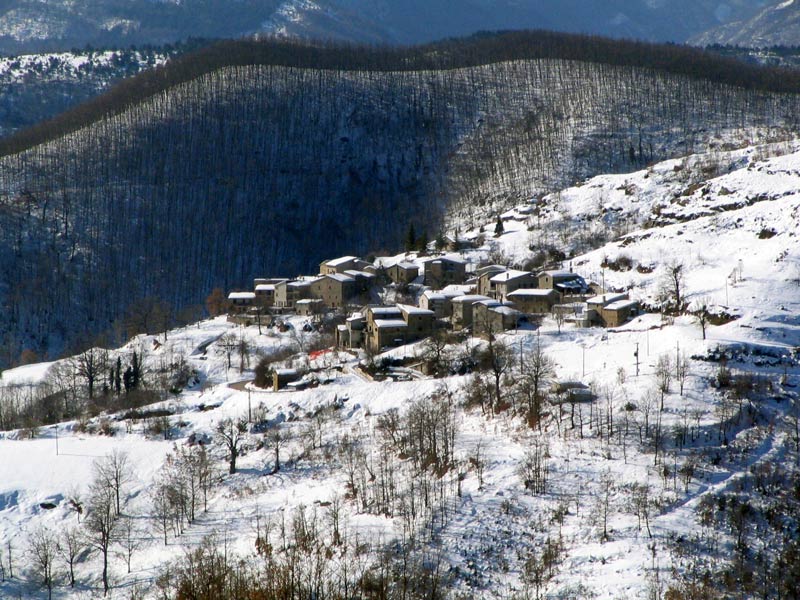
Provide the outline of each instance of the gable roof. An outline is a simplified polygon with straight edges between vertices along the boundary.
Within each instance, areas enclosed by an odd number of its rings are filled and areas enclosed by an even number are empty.
[[[513,270],[507,270],[509,271],[502,272],[495,275],[490,278],[490,281],[496,283],[502,283],[510,280],[515,279],[526,277],[534,277],[533,274],[527,271]]]
[[[324,263],[326,266],[335,267],[357,260],[357,256],[344,256],[338,258],[329,260]]]

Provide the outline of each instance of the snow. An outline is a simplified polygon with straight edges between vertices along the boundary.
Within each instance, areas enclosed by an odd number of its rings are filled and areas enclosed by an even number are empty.
[[[657,311],[664,266],[678,260],[684,267],[684,296],[690,307],[702,301],[737,318],[707,328],[705,340],[692,314],[669,317],[650,311],[613,330],[574,327],[546,317],[536,330],[519,330],[496,336],[523,357],[539,347],[555,362],[558,382],[584,382],[597,399],[576,409],[632,418],[627,446],[619,444],[619,430],[608,440],[587,428],[581,435],[569,427],[569,405],[547,407],[563,420],[545,419],[540,432],[506,410],[490,417],[478,408],[461,407],[470,376],[372,381],[359,370],[357,355],[332,351],[311,360],[305,352],[318,335],[302,331],[309,320],[289,315],[289,331],[236,326],[221,317],[169,332],[168,337],[140,336],[111,354],[125,360],[135,350],[144,354],[149,379],[156,381],[158,365],[185,358],[198,378],[178,395],[165,394],[157,406],[173,411],[174,439],[152,434],[141,421],[131,427],[107,414],[114,436],[85,433],[76,421],[41,428],[31,440],[24,429],[0,433],[0,549],[10,540],[21,558],[29,533],[41,524],[56,531],[78,523],[66,500],[75,490],[85,494],[91,481],[93,461],[117,449],[128,453],[135,479],[125,489],[125,511],[147,521],[153,507],[149,496],[169,451],[198,433],[212,438],[209,450],[217,466],[224,467],[224,450],[213,438],[214,427],[222,418],[239,418],[255,407],[269,423],[279,422],[295,435],[285,450],[289,466],[270,475],[271,453],[252,432],[237,475],[224,475],[205,512],[167,547],[148,529],[128,575],[120,558],[112,558],[113,600],[127,598],[134,581],[147,587],[166,561],[178,558],[212,533],[226,532],[233,552],[252,552],[255,514],[278,519],[299,507],[343,496],[345,477],[336,454],[344,436],[370,436],[377,428],[377,418],[446,390],[458,404],[455,450],[464,471],[460,497],[452,493],[447,522],[437,528],[438,545],[463,597],[505,598],[522,592],[521,575],[526,558],[541,552],[546,538],[563,540],[564,548],[555,577],[545,586],[546,597],[642,598],[648,595],[656,571],[664,583],[683,567],[670,551],[678,537],[689,538],[700,529],[695,508],[703,499],[735,487],[743,475],[758,465],[795,458],[787,416],[789,402],[763,401],[761,418],[732,432],[725,456],[736,446],[750,449],[743,458],[704,466],[686,489],[663,479],[649,447],[637,443],[634,424],[663,356],[707,357],[718,350],[743,350],[727,362],[732,371],[752,370],[770,381],[775,395],[794,398],[792,388],[779,383],[785,368],[792,386],[800,374],[793,352],[800,346],[800,151],[768,159],[770,149],[740,149],[720,158],[732,167],[719,175],[694,181],[690,172],[703,163],[702,157],[663,163],[637,173],[598,177],[544,199],[540,229],[511,220],[502,236],[483,247],[458,254],[464,262],[479,264],[495,249],[517,262],[529,258],[531,236],[543,235],[555,220],[617,228],[606,244],[577,253],[559,267],[635,296]],[[690,357],[690,374],[681,395],[674,381],[657,416],[671,432],[690,416],[699,436],[683,451],[668,442],[670,464],[678,467],[696,451],[719,449],[716,414],[726,397],[713,383],[719,364]],[[275,366],[279,371],[315,368],[332,381],[313,389],[273,392],[250,385],[256,360],[242,369],[228,367],[222,337],[243,337],[262,356],[290,349],[297,354]],[[401,518],[365,513],[356,501],[342,501],[349,528],[367,540],[398,540],[405,534]],[[517,471],[527,451],[539,442],[547,446],[548,491],[535,496],[525,489]],[[652,540],[630,510],[630,484],[647,482],[660,502],[651,517]],[[306,458],[302,440],[316,413],[337,405],[321,432],[329,455],[317,463]],[[79,564],[80,590],[58,586],[57,597],[80,599],[98,594],[97,555]],[[26,388],[43,380],[59,361],[7,370],[0,384]],[[19,560],[20,578],[0,583],[0,597],[37,594],[35,582]],[[608,540],[602,540],[597,506],[606,481],[613,482]],[[371,307],[377,327],[406,327],[397,307]],[[389,350],[385,355],[400,359],[423,355],[424,341]],[[633,263],[629,271],[603,267],[624,255]],[[452,352],[486,347],[487,342],[472,338]],[[481,482],[470,462],[478,453],[485,466]],[[602,303],[635,303],[609,291]],[[475,294],[454,298],[454,302],[490,300]],[[516,290],[512,295],[541,295],[550,290]],[[51,511],[39,506],[45,500],[58,505]],[[730,532],[719,533],[723,549]],[[408,461],[394,457],[397,469]]]
[[[531,273],[527,271],[513,270],[509,270],[498,274],[490,278],[490,282],[499,283],[504,282],[523,277],[527,277],[531,276]]]
[[[338,258],[327,261],[325,264],[330,267],[337,267],[348,263],[357,260],[357,257],[353,256],[345,256]]]
[[[623,310],[627,308],[633,307],[638,305],[638,301],[634,300],[617,300],[619,301],[614,301],[607,304],[603,307],[607,310]]]
[[[554,292],[554,290],[547,289],[531,288],[522,288],[508,294],[508,298],[519,297],[546,297],[552,295]]]
[[[397,307],[400,311],[408,315],[434,316],[434,312],[430,310],[421,308],[415,306],[400,304],[398,304]]]
[[[253,300],[256,296],[254,292],[231,292],[228,296],[228,300]]]
[[[374,323],[375,327],[379,329],[384,328],[403,327],[407,327],[406,321],[402,319],[375,319]]]

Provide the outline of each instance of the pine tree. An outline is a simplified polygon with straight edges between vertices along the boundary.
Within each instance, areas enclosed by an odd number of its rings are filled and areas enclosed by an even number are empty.
[[[427,231],[424,229],[422,234],[416,243],[416,249],[422,253],[426,252],[429,240],[428,239]]]
[[[140,382],[141,373],[140,369],[139,358],[135,350],[132,357],[131,368],[131,375],[130,386],[133,390],[137,389]]]
[[[415,229],[413,223],[409,225],[409,228],[406,236],[405,247],[405,251],[410,251],[414,249],[417,242],[416,234]]]
[[[504,227],[502,219],[500,216],[498,216],[494,231],[496,237],[498,237],[504,233]]]
[[[116,364],[116,368],[114,378],[114,387],[117,395],[121,394],[121,357],[118,356]]]

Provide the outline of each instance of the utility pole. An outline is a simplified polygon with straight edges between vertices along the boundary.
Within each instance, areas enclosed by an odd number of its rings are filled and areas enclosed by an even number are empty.
[[[55,427],[55,440],[56,454],[58,457],[59,453],[58,436],[58,424],[56,424]]]
[[[639,344],[640,343],[636,342],[636,349],[634,353],[635,360],[636,362],[636,375],[638,378],[639,374]]]
[[[582,377],[585,377],[585,345],[581,344],[582,352]]]

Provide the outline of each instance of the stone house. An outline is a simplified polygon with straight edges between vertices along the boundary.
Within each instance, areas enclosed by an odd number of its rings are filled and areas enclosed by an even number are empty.
[[[504,272],[498,273],[491,277],[489,281],[490,286],[488,296],[493,298],[501,302],[506,302],[508,294],[520,289],[532,289],[538,287],[538,279],[535,274],[527,271],[509,270]]]
[[[316,298],[308,298],[306,299],[302,299],[295,302],[295,314],[302,316],[312,316],[321,314],[324,310],[324,301]]]
[[[429,337],[433,331],[435,319],[433,311],[406,305],[398,305],[394,307],[367,307],[365,315],[365,347],[374,352],[379,352],[382,348],[401,345]]]
[[[563,295],[568,295],[585,294],[590,289],[584,278],[577,274],[570,271],[556,270],[541,271],[538,275],[538,287],[542,289],[554,289]]]
[[[500,265],[488,265],[483,267],[479,267],[475,272],[476,280],[476,293],[482,295],[489,297],[492,297],[490,292],[494,292],[491,282],[492,277],[496,275],[508,271],[507,267]]]
[[[623,324],[640,313],[640,306],[638,300],[620,300],[605,305],[600,311],[600,317],[603,323],[607,327],[616,327]]]
[[[452,300],[452,323],[454,328],[460,328],[471,327],[473,320],[473,305],[479,302],[492,299],[482,295],[472,294],[474,295],[466,295],[457,297]]]
[[[274,295],[274,304],[275,308],[288,309],[294,308],[295,301],[311,297],[310,290],[311,284],[309,280],[305,279],[297,279],[293,280],[286,280],[275,284]]]
[[[369,271],[352,269],[350,270],[344,271],[343,275],[351,277],[355,280],[355,294],[366,292],[375,284],[377,277],[375,273]]]
[[[443,257],[434,258],[424,263],[424,284],[435,289],[440,289],[451,284],[460,284],[464,282],[466,275],[466,263],[460,259],[441,256]]]
[[[273,373],[273,390],[277,392],[288,384],[297,381],[302,377],[302,373],[295,369],[276,369]]]
[[[540,314],[551,313],[553,306],[561,303],[561,295],[555,289],[540,289],[519,289],[512,292],[507,295],[507,300],[512,302],[515,308],[526,314]]]
[[[356,280],[348,275],[341,273],[334,273],[322,276],[315,279],[310,282],[310,297],[313,298],[321,299],[325,305],[330,308],[341,308],[357,293]]]
[[[350,317],[346,319],[345,324],[337,325],[336,336],[336,345],[341,348],[358,348],[363,347],[364,342],[365,324],[365,317],[360,313],[353,313]]]
[[[477,302],[472,307],[473,333],[483,338],[488,339],[498,333],[517,327],[523,315],[521,312],[496,300],[491,299]]]
[[[326,275],[342,273],[347,270],[351,270],[359,268],[357,265],[358,258],[354,256],[346,256],[338,258],[324,261],[320,264],[319,275]]]
[[[248,292],[241,291],[237,292],[231,292],[228,296],[228,300],[230,307],[230,312],[237,313],[245,312],[254,306],[256,296],[254,292]]]
[[[587,311],[587,318],[591,324],[598,324],[607,327],[613,327],[618,326],[639,313],[639,305],[638,301],[630,300],[627,293],[605,293],[590,298],[586,301]]]
[[[419,276],[419,268],[416,264],[404,261],[401,261],[386,268],[386,273],[391,281],[397,284],[408,284],[414,281]]]

